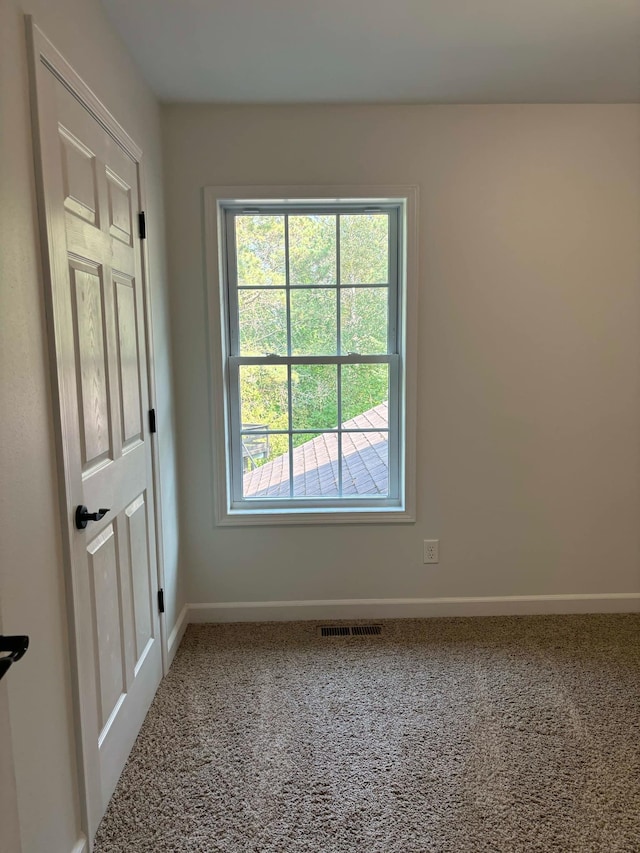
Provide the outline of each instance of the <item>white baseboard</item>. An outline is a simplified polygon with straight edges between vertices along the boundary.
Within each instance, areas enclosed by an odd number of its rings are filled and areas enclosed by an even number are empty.
[[[184,634],[190,620],[189,615],[189,605],[185,605],[182,609],[174,626],[169,636],[167,654],[167,667],[170,667]]]
[[[427,598],[399,599],[371,599],[208,603],[188,605],[188,623],[197,623],[361,619],[454,617],[473,616],[526,615],[640,612],[640,593],[613,593],[605,594],[545,595],[531,596]]]
[[[87,839],[83,834],[75,844],[71,853],[88,853]]]

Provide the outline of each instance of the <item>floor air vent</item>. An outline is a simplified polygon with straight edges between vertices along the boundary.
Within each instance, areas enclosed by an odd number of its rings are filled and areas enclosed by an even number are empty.
[[[382,631],[382,627],[378,625],[369,625],[365,626],[351,626],[351,633],[356,636],[359,635],[380,635]]]
[[[318,636],[323,637],[365,636],[379,636],[382,632],[382,626],[376,625],[371,625],[359,626],[322,626],[318,628]]]

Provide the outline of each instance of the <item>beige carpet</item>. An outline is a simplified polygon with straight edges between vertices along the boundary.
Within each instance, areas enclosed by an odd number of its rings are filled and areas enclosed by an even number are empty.
[[[502,618],[386,622],[382,638],[319,639],[312,623],[191,626],[149,713],[98,834],[97,853],[178,853],[182,851],[223,851],[227,853],[474,853],[640,851],[640,616]]]

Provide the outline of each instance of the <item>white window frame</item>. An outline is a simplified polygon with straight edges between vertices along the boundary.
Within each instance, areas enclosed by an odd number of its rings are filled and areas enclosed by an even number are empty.
[[[382,187],[361,186],[321,187],[235,187],[204,187],[204,211],[206,270],[209,309],[211,400],[214,492],[216,521],[219,525],[241,525],[366,523],[415,522],[415,453],[417,307],[418,282],[417,259],[417,188],[404,186]],[[300,209],[327,202],[337,205],[399,208],[398,251],[400,262],[394,296],[397,327],[397,354],[378,356],[341,356],[341,363],[368,361],[390,363],[389,429],[395,433],[397,458],[390,462],[390,472],[397,471],[398,479],[389,485],[392,498],[333,498],[239,499],[232,490],[239,477],[237,459],[234,473],[233,435],[239,430],[237,402],[234,398],[239,364],[256,360],[241,357],[233,351],[229,319],[231,307],[227,282],[226,260],[227,216],[240,208],[286,204]],[[336,358],[306,357],[299,358],[300,362],[336,363]],[[283,358],[260,358],[261,363],[283,364]]]

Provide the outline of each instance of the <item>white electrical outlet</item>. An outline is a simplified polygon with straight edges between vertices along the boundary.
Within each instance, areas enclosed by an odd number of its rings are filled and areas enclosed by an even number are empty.
[[[435,564],[439,562],[439,540],[435,539],[431,540],[423,540],[424,554],[423,562],[426,564]]]

